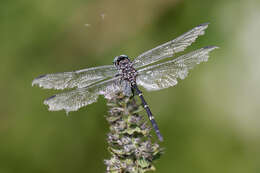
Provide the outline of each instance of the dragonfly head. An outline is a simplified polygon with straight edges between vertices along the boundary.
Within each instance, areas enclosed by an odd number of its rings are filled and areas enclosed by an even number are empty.
[[[129,57],[126,55],[119,55],[121,56],[117,56],[115,57],[113,62],[116,67],[118,67],[120,64],[125,63],[129,63],[130,61]]]

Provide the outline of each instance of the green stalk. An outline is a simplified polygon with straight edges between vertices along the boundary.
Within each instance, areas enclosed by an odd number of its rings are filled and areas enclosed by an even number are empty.
[[[125,96],[121,93],[117,93],[110,101],[109,99],[107,104],[110,108],[106,117],[110,127],[110,131],[107,138],[108,144],[108,150],[112,157],[108,160],[104,160],[107,167],[107,173],[143,173],[147,171],[155,170],[153,163],[155,160],[159,158],[162,153],[162,150],[157,143],[154,143],[151,139],[151,128],[147,125],[147,121],[141,116],[137,113],[143,110],[142,106],[139,104],[137,104],[134,97],[129,97]]]

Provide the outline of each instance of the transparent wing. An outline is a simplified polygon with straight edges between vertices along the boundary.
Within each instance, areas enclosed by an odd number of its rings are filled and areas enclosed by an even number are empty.
[[[67,113],[71,111],[75,111],[82,107],[97,101],[99,95],[104,95],[106,99],[107,97],[109,100],[114,93],[122,90],[120,83],[120,79],[119,77],[115,77],[115,78],[110,79],[91,86],[86,87],[73,90],[73,91],[66,92],[55,95],[49,98],[44,101],[44,104],[48,105],[50,111],[54,111],[65,110]]]
[[[209,52],[217,48],[218,47],[212,46],[208,46],[210,47],[205,47],[192,52],[181,56],[175,59],[159,64],[147,67],[138,71],[137,84],[142,86],[149,91],[156,90],[158,90],[166,88],[173,86],[177,84],[177,80],[178,78],[183,79],[187,76],[188,72],[188,70],[192,69],[196,64],[200,64],[201,62],[205,62],[207,61],[209,56]]]
[[[105,65],[107,66],[102,66],[91,68],[84,69],[76,71],[71,72],[67,72],[51,74],[42,75],[38,77],[33,80],[32,85],[37,85],[44,88],[49,89],[53,88],[56,89],[75,88],[73,87],[82,88],[88,86],[96,82],[106,79],[107,77],[111,77],[115,75],[117,71],[115,67],[112,65]]]
[[[204,34],[204,30],[208,27],[208,23],[206,23],[198,26],[189,31],[175,39],[159,46],[152,49],[148,51],[143,53],[133,60],[134,67],[136,68],[144,66],[155,62],[160,60],[164,58],[171,57],[176,53],[182,51],[187,47],[193,43],[196,39],[199,36]]]

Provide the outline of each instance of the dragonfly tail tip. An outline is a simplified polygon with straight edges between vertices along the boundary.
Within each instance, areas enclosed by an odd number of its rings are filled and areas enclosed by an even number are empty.
[[[159,141],[163,142],[164,140],[162,136],[160,135],[159,137],[158,135]]]

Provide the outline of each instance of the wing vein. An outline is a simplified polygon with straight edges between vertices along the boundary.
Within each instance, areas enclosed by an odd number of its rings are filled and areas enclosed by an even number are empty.
[[[202,48],[189,53],[183,55],[175,59],[167,61],[162,63],[147,67],[138,71],[137,84],[142,86],[148,90],[148,91],[164,89],[175,85],[178,83],[177,79],[184,79],[188,74],[188,70],[192,69],[195,65],[202,63],[200,62],[205,62],[207,61],[209,56],[209,52],[210,52],[218,47],[215,46],[209,46]]]
[[[172,57],[175,53],[183,51],[183,50],[194,42],[199,36],[204,34],[205,33],[205,29],[208,27],[208,23],[206,23],[198,26],[194,28],[180,36],[175,39],[165,43],[145,52],[140,55],[136,58],[134,59],[133,63],[135,68],[139,68],[158,61],[168,57]]]

